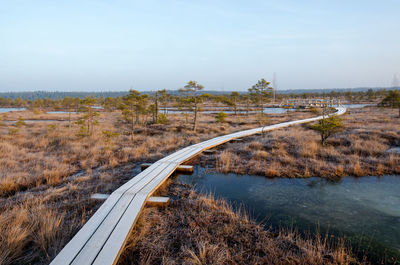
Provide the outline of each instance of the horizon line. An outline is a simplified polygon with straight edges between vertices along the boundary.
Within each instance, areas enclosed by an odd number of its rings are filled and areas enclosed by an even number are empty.
[[[32,90],[10,91],[0,91],[0,94],[11,93],[25,93],[42,92],[65,93],[114,93],[127,92],[133,88],[130,88],[126,90],[92,90],[94,91],[88,90],[83,91],[81,90],[69,90],[71,91],[63,90],[46,90],[48,89],[40,90]],[[400,89],[400,87],[395,86],[379,87],[374,87],[365,86],[361,87],[341,88],[317,88],[295,89],[276,89],[276,91],[301,91],[324,90],[342,90],[363,89],[376,89],[380,90],[387,89]],[[205,89],[202,91],[222,92],[220,93],[231,92],[246,92],[249,90],[230,90],[210,89]],[[154,92],[162,89],[152,90],[147,90],[133,89],[142,92]],[[178,91],[179,88],[175,89],[166,89],[166,91]]]

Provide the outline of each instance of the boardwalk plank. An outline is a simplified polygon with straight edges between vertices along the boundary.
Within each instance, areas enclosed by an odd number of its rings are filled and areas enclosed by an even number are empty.
[[[119,199],[121,195],[120,194],[112,193],[110,196],[95,213],[78,232],[73,238],[62,250],[51,263],[51,265],[67,264],[71,264],[73,260],[92,236],[104,220],[109,214],[111,210]]]
[[[93,234],[91,238],[85,245],[81,250],[74,260],[72,264],[80,265],[83,264],[91,264],[95,259],[103,247],[112,232],[118,223],[121,218],[125,213],[128,207],[133,200],[134,196],[124,194],[122,197],[111,211],[107,218],[101,223]]]
[[[141,194],[137,194],[130,205],[125,213],[104,245],[102,251],[98,255],[93,263],[95,265],[106,265],[115,264],[117,261],[119,256],[123,250],[123,246],[124,246],[132,229],[137,221],[140,212],[144,206],[146,200],[146,196]]]
[[[174,164],[171,164],[165,171],[160,174],[139,191],[140,193],[145,194],[149,196],[160,186],[161,186],[164,181],[173,173],[174,167],[176,167],[174,162]],[[169,172],[168,170],[169,168]]]

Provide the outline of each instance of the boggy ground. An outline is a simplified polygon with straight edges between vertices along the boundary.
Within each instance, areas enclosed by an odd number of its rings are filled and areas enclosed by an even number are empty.
[[[21,116],[25,119],[33,119],[48,120],[52,122],[41,122],[29,123],[20,127],[10,124],[3,123],[0,127],[0,197],[7,197],[17,192],[44,185],[54,186],[63,182],[65,178],[82,170],[89,173],[93,169],[98,167],[111,168],[131,162],[153,162],[174,151],[197,142],[232,132],[260,126],[254,116],[237,116],[228,118],[227,123],[216,123],[213,115],[201,115],[197,133],[191,130],[191,125],[180,115],[169,116],[170,122],[164,125],[158,124],[144,126],[137,125],[132,137],[127,125],[122,123],[119,112],[102,112],[99,118],[99,125],[95,127],[93,135],[89,137],[78,137],[79,127],[73,123],[80,115],[73,115],[73,121],[70,129],[68,122],[58,122],[53,120],[66,121],[67,115],[44,114],[26,111],[2,114],[2,120],[15,121]],[[304,112],[270,116],[267,123],[273,123],[313,116],[313,114]],[[111,135],[104,132],[114,132]]]
[[[0,125],[0,264],[47,264],[77,232],[101,204],[101,202],[89,200],[92,193],[110,193],[139,173],[136,167],[143,162],[153,162],[162,157],[185,146],[223,134],[259,126],[255,116],[245,116],[229,117],[227,123],[217,124],[213,115],[201,115],[197,133],[191,132],[191,125],[186,123],[186,118],[179,115],[169,116],[170,122],[165,125],[136,126],[133,138],[129,134],[127,125],[120,122],[120,112],[102,112],[92,137],[78,137],[79,127],[73,123],[70,129],[67,122],[46,122],[30,123],[20,127],[4,122]],[[26,119],[67,120],[67,115],[44,114],[27,111],[2,114],[2,121],[16,121],[20,116]],[[312,113],[300,112],[284,115],[271,115],[266,122],[270,124],[314,116]],[[110,139],[102,131],[110,131],[118,133]],[[80,115],[73,115],[74,122]]]
[[[347,113],[342,116],[344,127],[342,131],[329,138],[326,146],[321,146],[319,134],[309,129],[308,125],[298,126],[277,130],[265,134],[246,138],[241,142],[232,142],[220,147],[214,156],[202,156],[198,162],[205,167],[210,167],[224,173],[254,174],[269,177],[320,177],[336,179],[345,176],[354,176],[358,177],[369,175],[400,174],[400,154],[386,151],[391,148],[400,146],[400,119],[397,114],[397,110],[370,107],[361,109],[349,109]]]
[[[251,264],[359,264],[349,250],[342,242],[334,243],[325,237],[317,235],[305,239],[299,236],[296,232],[282,229],[277,234],[251,220],[242,212],[233,210],[225,201],[214,199],[210,196],[201,195],[193,191],[190,187],[179,184],[172,184],[160,193],[174,198],[172,202],[167,208],[147,207],[142,213],[139,220],[119,261],[119,265],[132,264]]]

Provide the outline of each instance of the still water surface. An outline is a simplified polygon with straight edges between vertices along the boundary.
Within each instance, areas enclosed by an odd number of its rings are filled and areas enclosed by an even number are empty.
[[[4,113],[14,111],[23,111],[27,109],[24,108],[0,108],[0,113]]]
[[[218,198],[226,199],[236,206],[243,205],[253,218],[275,227],[295,227],[304,233],[315,230],[318,224],[322,232],[328,230],[330,234],[339,235],[346,238],[361,251],[367,249],[376,257],[381,258],[384,252],[400,257],[400,176],[368,177],[356,178],[348,177],[336,182],[328,181],[321,178],[297,178],[293,179],[283,178],[269,179],[261,176],[214,173],[197,166],[193,175],[179,175],[179,180],[184,183],[193,184],[198,192],[211,192]]]

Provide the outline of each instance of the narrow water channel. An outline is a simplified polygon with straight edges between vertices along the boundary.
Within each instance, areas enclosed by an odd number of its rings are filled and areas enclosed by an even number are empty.
[[[15,111],[23,111],[27,109],[24,108],[0,108],[0,113],[3,113]]]
[[[178,181],[193,185],[197,191],[204,193],[212,193],[218,198],[224,198],[236,206],[243,205],[252,217],[272,227],[293,227],[298,229],[300,233],[313,232],[318,226],[322,233],[328,232],[333,235],[338,235],[347,239],[359,253],[368,252],[371,260],[387,260],[390,255],[400,260],[400,176],[366,177],[358,178],[348,177],[336,182],[328,181],[321,178],[297,178],[293,179],[281,178],[269,179],[261,176],[228,174],[221,174],[196,166],[194,175],[178,175]]]

